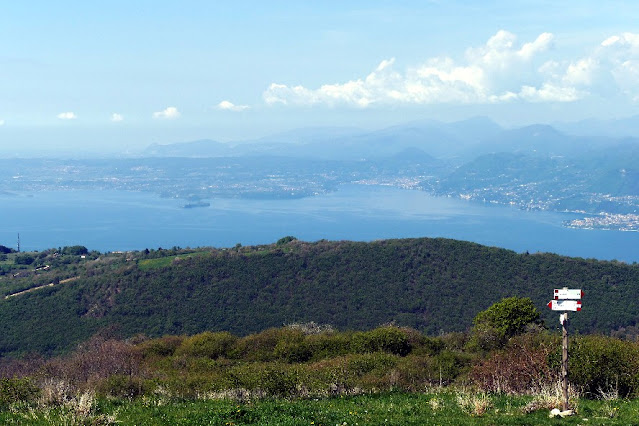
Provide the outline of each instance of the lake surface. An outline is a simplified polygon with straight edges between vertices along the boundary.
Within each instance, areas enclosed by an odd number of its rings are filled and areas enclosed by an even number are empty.
[[[15,247],[19,232],[23,250],[41,250],[53,247],[80,244],[99,251],[140,250],[146,248],[194,247],[203,246],[229,247],[239,243],[246,245],[271,243],[284,236],[291,235],[308,242],[322,239],[369,241],[379,239],[417,237],[446,237],[506,248],[521,252],[550,252],[587,258],[614,259],[630,262],[639,261],[639,232],[570,229],[562,226],[564,220],[576,218],[571,214],[548,212],[529,212],[510,207],[479,204],[458,199],[431,196],[423,192],[376,186],[345,185],[337,192],[303,199],[277,200],[210,199],[210,207],[184,209],[182,200],[164,199],[152,193],[109,191],[57,191],[10,195],[0,193],[0,244]]]

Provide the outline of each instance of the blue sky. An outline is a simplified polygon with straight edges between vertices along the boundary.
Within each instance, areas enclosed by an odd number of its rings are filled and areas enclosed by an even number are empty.
[[[204,138],[223,140],[251,138],[303,126],[353,126],[372,129],[405,121],[428,118],[449,121],[484,114],[505,125],[574,120],[591,117],[607,118],[626,117],[639,113],[639,2],[599,1],[265,1],[28,1],[4,3],[0,13],[0,153],[73,150],[84,151],[134,151],[153,143],[166,143]]]

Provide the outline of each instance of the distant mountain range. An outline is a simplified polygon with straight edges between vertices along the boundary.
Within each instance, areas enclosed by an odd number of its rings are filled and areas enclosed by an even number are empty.
[[[632,143],[639,144],[639,138],[614,136],[614,126],[595,121],[581,127],[566,124],[559,127],[538,124],[506,130],[484,116],[451,123],[446,123],[430,120],[416,121],[375,131],[366,131],[354,128],[310,128],[294,130],[254,140],[221,143],[211,140],[202,140],[164,145],[153,144],[143,152],[141,156],[178,157],[217,157],[265,155],[286,156],[338,160],[357,160],[386,157],[410,148],[417,148],[439,159],[471,159],[479,155],[498,152],[531,153],[554,155],[578,155],[588,150],[614,147],[618,145]],[[629,119],[622,121],[630,134],[639,135],[639,120]],[[601,134],[585,131],[588,127],[610,130]],[[637,120],[636,131],[630,132],[632,125]]]
[[[610,229],[639,230],[639,138],[568,134],[550,125],[533,125],[507,130],[484,117],[450,123],[425,120],[412,122],[375,131],[367,131],[355,128],[311,128],[294,130],[255,140],[222,143],[208,140],[149,146],[140,156],[122,159],[64,160],[58,159],[0,160],[0,191],[36,190],[66,188],[102,188],[152,191],[164,196],[192,201],[221,197],[287,198],[312,196],[336,190],[342,184],[390,185],[483,202],[513,205],[525,209],[568,211],[600,216],[601,220],[588,220],[578,226]],[[631,131],[636,120],[629,119],[619,122]],[[592,122],[602,129],[618,122]]]
[[[413,180],[423,176],[419,187],[432,193],[488,202],[515,205],[527,209],[582,211],[591,214],[636,215],[639,211],[639,138],[613,136],[624,132],[612,129],[617,125],[631,134],[639,134],[639,119],[635,118],[611,122],[595,121],[583,122],[581,126],[562,125],[564,129],[574,131],[569,134],[552,126],[538,124],[507,130],[486,118],[479,117],[452,123],[444,123],[430,120],[418,121],[370,132],[351,128],[301,129],[258,140],[229,143],[207,141],[151,146],[143,155],[165,157],[283,157],[319,161],[362,162],[375,163],[366,177],[367,181],[374,180],[374,170],[392,163],[396,173],[411,169]],[[639,229],[639,221],[632,217],[615,217],[612,229]],[[586,129],[608,130],[606,135],[600,136],[590,133]],[[611,220],[607,216],[603,221],[610,228]],[[404,165],[396,163],[399,158],[403,159]],[[409,165],[419,161],[419,167]],[[385,174],[385,182],[389,182],[389,175]]]

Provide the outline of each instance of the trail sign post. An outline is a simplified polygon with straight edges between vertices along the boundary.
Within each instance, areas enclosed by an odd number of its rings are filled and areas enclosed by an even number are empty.
[[[564,311],[581,311],[581,301],[577,300],[551,300],[547,305],[551,310]]]
[[[554,289],[554,300],[578,300],[582,299],[584,294],[581,289],[570,289],[565,288],[561,289]]]
[[[583,296],[583,291],[580,289],[573,289],[563,288],[554,290],[554,298],[547,305],[550,309],[558,311],[564,311],[560,316],[560,322],[562,326],[562,388],[563,394],[562,411],[568,410],[568,383],[567,379],[568,375],[568,334],[567,330],[568,318],[568,311],[581,311],[581,299]]]

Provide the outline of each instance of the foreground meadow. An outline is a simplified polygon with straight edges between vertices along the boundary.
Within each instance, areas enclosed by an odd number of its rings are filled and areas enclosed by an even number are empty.
[[[515,425],[533,425],[556,424],[579,425],[636,424],[639,420],[639,400],[593,400],[581,399],[576,402],[576,415],[564,418],[549,418],[549,411],[545,409],[533,410],[537,396],[508,396],[447,390],[424,393],[387,393],[337,397],[289,400],[268,398],[251,402],[240,402],[228,399],[179,401],[145,398],[133,400],[117,399],[87,399],[52,408],[36,407],[25,409],[18,407],[0,414],[0,423],[5,424],[48,425],[52,424],[131,425],[376,425],[380,424],[401,425],[490,425],[494,424]]]

